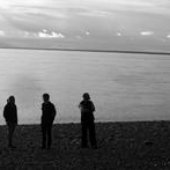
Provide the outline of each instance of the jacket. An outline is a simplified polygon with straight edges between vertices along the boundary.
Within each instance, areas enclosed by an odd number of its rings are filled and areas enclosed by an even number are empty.
[[[15,104],[11,103],[7,103],[4,108],[3,115],[7,123],[8,122],[17,124],[18,123],[17,114],[17,108]]]
[[[50,102],[46,102],[48,103],[42,103],[42,112],[41,123],[44,124],[52,124],[56,115],[56,110],[54,104]]]

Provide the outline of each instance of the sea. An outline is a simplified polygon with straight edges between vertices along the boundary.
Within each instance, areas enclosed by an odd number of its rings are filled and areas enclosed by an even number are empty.
[[[87,91],[90,95],[92,100],[96,106],[95,117],[96,122],[119,121],[170,120],[170,56],[166,55],[136,54],[97,52],[63,51],[35,50],[9,49],[0,49],[0,125],[6,124],[3,117],[3,110],[9,96],[14,95],[16,99],[16,103],[18,110],[18,124],[39,124],[42,112],[41,110],[42,98],[42,93],[49,93],[50,95],[51,102],[55,104],[57,111],[57,115],[55,119],[55,123],[71,123],[80,122],[80,111],[78,107],[79,104],[82,99],[82,94]]]

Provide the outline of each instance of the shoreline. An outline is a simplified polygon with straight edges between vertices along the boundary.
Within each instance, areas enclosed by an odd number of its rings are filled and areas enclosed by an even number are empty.
[[[97,124],[125,124],[129,123],[133,124],[140,123],[167,123],[169,122],[170,124],[170,120],[138,120],[134,121],[98,121],[94,123]],[[79,125],[82,123],[78,122],[60,122],[56,123],[53,123],[53,126],[58,125],[72,125],[70,124],[75,125]],[[16,126],[40,126],[40,122],[38,125],[38,123],[34,123],[30,124],[24,123],[26,124],[19,124]],[[6,126],[6,124],[2,124],[4,125],[0,125],[0,127]]]
[[[132,49],[133,50],[118,50],[110,49],[102,50],[98,48],[96,49],[86,48],[88,49],[78,48],[77,49],[71,48],[46,48],[36,47],[38,48],[34,47],[0,47],[0,49],[9,50],[29,50],[46,51],[59,51],[64,52],[62,51],[67,52],[80,52],[97,53],[113,53],[130,54],[134,54],[151,55],[163,55],[168,56],[170,55],[170,51],[164,51],[158,50],[160,51],[154,50],[156,51],[152,50],[145,50],[141,51],[143,50],[138,50],[136,51]]]

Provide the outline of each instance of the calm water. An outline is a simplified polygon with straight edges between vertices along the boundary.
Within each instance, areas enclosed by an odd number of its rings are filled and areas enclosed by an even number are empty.
[[[16,101],[18,108],[19,123],[39,123],[41,114],[41,97],[42,93],[47,92],[51,94],[51,101],[56,105],[58,112],[56,122],[77,122],[80,118],[79,110],[77,106],[81,98],[83,92],[89,92],[96,106],[96,111],[95,113],[97,121],[151,120],[170,119],[170,56],[161,56],[133,54],[99,53],[77,52],[40,51],[24,50],[10,50],[0,49],[0,107],[1,115],[0,124],[4,124],[4,120],[2,116],[3,108],[6,103],[7,97],[11,94],[16,96]]]

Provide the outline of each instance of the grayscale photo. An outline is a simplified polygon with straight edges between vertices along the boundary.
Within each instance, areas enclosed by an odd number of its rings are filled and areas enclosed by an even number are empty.
[[[170,37],[170,0],[24,0],[0,0],[0,122],[0,170],[154,170],[170,170]]]

